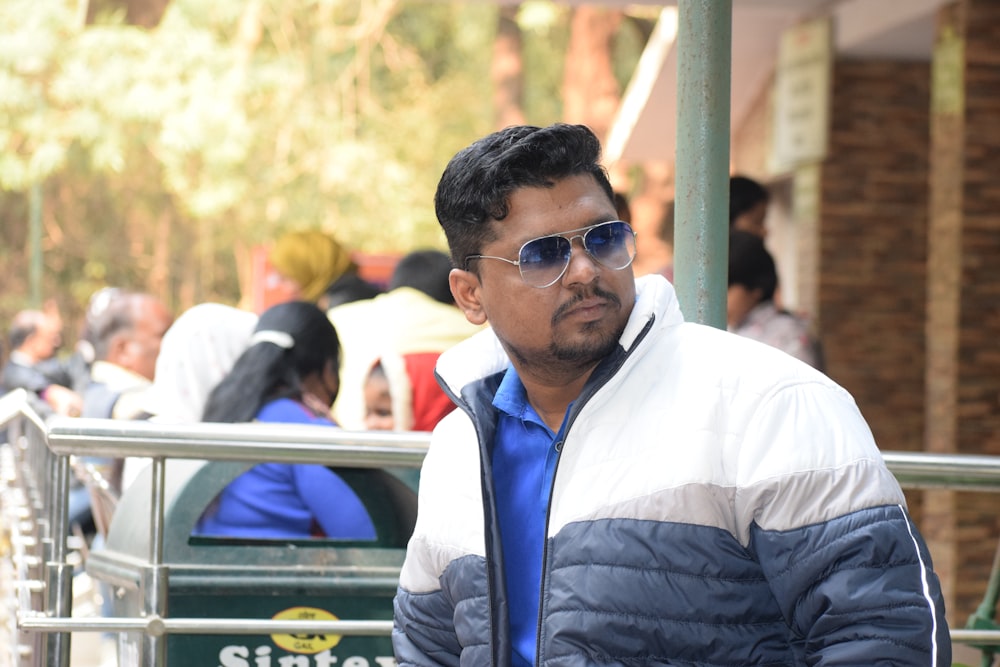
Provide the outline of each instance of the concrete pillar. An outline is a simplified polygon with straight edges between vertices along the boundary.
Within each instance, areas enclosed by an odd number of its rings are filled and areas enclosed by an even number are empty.
[[[929,451],[1000,455],[1000,243],[1000,178],[996,175],[1000,157],[1000,79],[1000,3],[995,0],[962,0],[940,11],[933,72],[927,322],[926,389],[926,447]],[[982,599],[1000,533],[1000,501],[995,494],[936,492],[925,497],[925,532],[944,581],[951,625],[962,625]]]

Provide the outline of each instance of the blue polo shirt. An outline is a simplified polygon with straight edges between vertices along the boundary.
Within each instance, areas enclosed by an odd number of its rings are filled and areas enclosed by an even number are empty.
[[[525,389],[514,368],[509,367],[493,399],[493,406],[500,411],[493,453],[493,474],[505,568],[504,577],[506,583],[512,641],[512,666],[517,667],[532,667],[535,663],[540,595],[540,586],[547,510],[555,467],[565,428],[565,419],[558,435],[548,428],[528,402]]]

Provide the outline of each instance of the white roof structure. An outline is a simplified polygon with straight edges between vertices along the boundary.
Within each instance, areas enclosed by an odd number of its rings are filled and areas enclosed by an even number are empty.
[[[838,58],[902,60],[930,60],[937,10],[949,0],[733,0],[731,115],[731,127],[737,127],[771,77],[776,62],[780,38],[783,31],[805,20],[825,16],[833,17],[835,51]],[[605,144],[605,154],[608,164],[621,160],[636,162],[654,160],[672,162],[675,154],[677,61],[676,55],[677,1],[666,1],[657,24],[624,95],[622,103]]]

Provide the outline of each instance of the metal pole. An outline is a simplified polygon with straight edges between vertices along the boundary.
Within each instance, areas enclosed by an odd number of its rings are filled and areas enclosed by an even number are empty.
[[[68,492],[70,484],[69,456],[56,457],[55,482],[51,487],[52,536],[52,560],[46,563],[46,591],[47,595],[46,614],[56,618],[64,618],[72,615],[72,575],[73,566],[67,562],[68,504]],[[66,632],[49,635],[44,646],[43,664],[59,667],[69,667],[71,651],[71,634]]]
[[[728,183],[729,179],[732,0],[678,0],[677,57],[678,61],[675,220],[675,283],[681,308],[687,320],[726,329],[726,303],[728,260]]]
[[[152,622],[158,623],[167,616],[168,582],[168,569],[163,563],[164,548],[165,516],[165,457],[159,456],[153,458],[152,467],[151,502],[151,541],[149,547],[149,565],[143,569],[141,585],[143,600],[143,612],[145,617]],[[167,664],[167,641],[163,634],[158,633],[144,633],[141,642],[141,651],[140,662],[143,667],[160,667]]]
[[[30,267],[29,271],[30,293],[30,301],[32,308],[40,308],[42,301],[41,295],[42,265],[42,226],[41,222],[42,200],[42,186],[36,183],[30,187],[29,204],[29,237]]]

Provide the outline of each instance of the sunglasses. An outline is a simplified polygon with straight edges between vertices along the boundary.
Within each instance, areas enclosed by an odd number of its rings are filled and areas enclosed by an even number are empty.
[[[578,238],[582,240],[583,247],[590,257],[604,267],[613,270],[623,270],[631,264],[636,254],[635,234],[630,225],[622,221],[611,221],[530,240],[520,247],[517,261],[502,257],[485,255],[468,255],[464,261],[468,271],[468,262],[473,259],[496,259],[518,267],[523,281],[529,286],[543,288],[553,285],[564,275],[571,258],[573,241]]]

